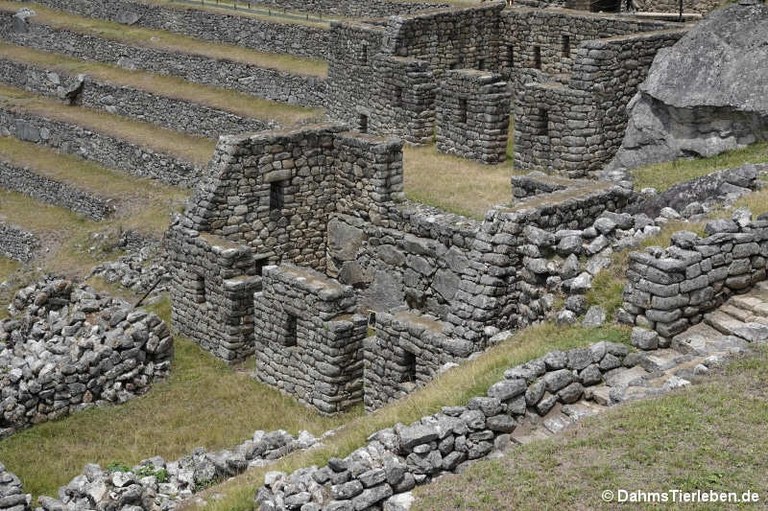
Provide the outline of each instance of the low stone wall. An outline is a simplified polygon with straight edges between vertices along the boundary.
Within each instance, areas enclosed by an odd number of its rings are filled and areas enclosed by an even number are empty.
[[[436,128],[436,146],[439,151],[490,164],[505,162],[506,157],[511,97],[507,89],[507,84],[499,75],[483,71],[469,70],[446,71],[440,86],[435,104]]]
[[[0,13],[0,38],[12,43],[50,52],[56,52],[90,61],[97,61],[130,69],[141,69],[161,74],[178,76],[192,82],[233,89],[266,99],[308,106],[323,106],[325,95],[325,78],[288,73],[225,59],[217,59],[191,54],[183,54],[171,51],[138,46],[134,46],[58,28],[32,22],[28,26],[28,31],[23,33],[13,32],[10,13]]]
[[[63,207],[98,221],[102,220],[111,214],[115,208],[106,200],[95,196],[90,193],[63,182],[52,179],[36,173],[28,168],[22,168],[0,160],[0,188],[11,190],[23,193],[43,202]]]
[[[368,321],[364,316],[356,314],[356,297],[351,287],[341,285],[316,271],[291,265],[265,267],[262,272],[262,290],[255,294],[253,321],[256,343],[255,351],[257,366],[256,375],[259,380],[293,395],[301,402],[329,414],[343,411],[363,400],[363,374],[362,341],[366,334]]]
[[[3,389],[3,404],[0,419],[0,439],[33,424],[55,419],[100,404],[121,403],[146,392],[152,384],[169,374],[174,342],[166,325],[157,316],[138,310],[119,300],[102,296],[91,288],[61,279],[48,279],[22,289],[17,293],[9,307],[12,316],[0,324],[0,385]]]
[[[75,76],[0,57],[0,76],[3,82],[37,94],[54,97],[63,98],[65,94],[76,89],[83,83],[76,101],[78,105],[98,109],[158,125],[173,130],[217,139],[220,135],[259,131],[278,127],[274,121],[246,118],[233,113],[180,99],[156,94],[124,85],[118,85],[81,75]]]
[[[43,145],[96,162],[106,167],[121,170],[137,176],[153,178],[174,185],[191,186],[201,173],[201,169],[192,164],[115,137],[94,131],[78,125],[52,119],[26,112],[0,107],[0,135],[11,135],[21,140]]]
[[[38,499],[44,511],[81,511],[89,509],[142,510],[175,510],[181,501],[210,486],[228,478],[236,476],[255,466],[264,466],[296,450],[311,448],[318,440],[304,430],[296,438],[282,429],[273,432],[256,431],[252,438],[230,449],[212,452],[199,448],[190,454],[174,461],[167,461],[160,457],[154,457],[143,461],[134,467],[106,470],[94,464],[86,465],[83,472],[58,491],[59,499],[42,496]],[[92,491],[102,487],[105,491]]]
[[[265,485],[258,490],[255,500],[259,511],[307,508],[322,510],[377,509],[398,509],[396,496],[447,472],[461,471],[469,462],[485,457],[495,449],[510,444],[510,436],[523,420],[547,415],[555,406],[574,403],[589,393],[589,388],[602,383],[615,373],[637,364],[639,360],[632,360],[627,346],[608,342],[599,342],[589,347],[555,352],[507,370],[503,379],[491,386],[486,395],[470,399],[466,406],[444,407],[441,412],[425,417],[409,425],[398,424],[373,434],[367,444],[343,459],[331,458],[327,466],[302,468],[289,475],[281,472],[271,472],[265,478]]]
[[[22,483],[16,475],[8,471],[2,463],[0,463],[0,511],[29,511],[31,508],[31,495],[23,493]]]
[[[748,213],[733,220],[712,220],[705,226],[707,237],[701,237],[692,232],[682,231],[674,234],[669,248],[652,247],[643,252],[630,253],[630,264],[627,276],[629,281],[624,292],[624,301],[619,316],[620,321],[654,330],[661,336],[668,339],[701,321],[703,314],[716,308],[734,293],[745,292],[758,282],[766,279],[766,259],[768,255],[768,219],[751,220]]]
[[[26,262],[32,259],[40,244],[38,238],[33,234],[3,222],[0,218],[0,255],[22,262]]]
[[[169,2],[164,5],[155,5],[136,1],[116,0],[105,3],[86,0],[41,0],[36,3],[83,16],[104,19],[126,24],[133,24],[149,28],[180,33],[195,38],[230,43],[266,52],[291,54],[300,57],[325,58],[327,54],[328,30],[322,27],[290,22],[272,21],[214,10],[205,10],[187,6],[182,2]],[[279,8],[286,7],[281,3]],[[306,7],[312,4],[302,4]]]

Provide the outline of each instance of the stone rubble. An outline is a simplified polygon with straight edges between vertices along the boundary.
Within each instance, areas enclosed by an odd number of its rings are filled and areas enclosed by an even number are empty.
[[[167,461],[160,457],[149,458],[130,468],[119,464],[103,469],[98,465],[92,464],[86,465],[82,473],[60,489],[58,499],[45,496],[39,498],[40,507],[36,511],[167,511],[175,509],[183,499],[187,499],[197,492],[225,479],[242,473],[249,468],[264,466],[296,450],[309,448],[317,444],[319,440],[304,430],[296,437],[282,430],[267,432],[259,430],[254,433],[253,437],[231,449],[209,452],[201,448],[175,461]],[[0,499],[0,510],[5,510]]]
[[[89,407],[109,403],[122,403],[147,391],[152,384],[168,375],[173,351],[173,342],[168,327],[155,315],[133,308],[122,300],[104,296],[88,286],[61,278],[48,277],[18,291],[8,308],[11,317],[0,322],[0,438],[8,436],[25,427],[64,416]]]

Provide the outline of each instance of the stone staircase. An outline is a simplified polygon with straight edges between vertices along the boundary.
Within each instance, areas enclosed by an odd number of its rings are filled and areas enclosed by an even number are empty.
[[[729,357],[746,353],[755,345],[768,342],[768,281],[757,284],[749,293],[732,297],[719,308],[705,315],[703,321],[673,338],[670,347],[656,350],[636,352],[627,356],[625,366],[606,373],[604,384],[587,388],[583,399],[573,404],[566,405],[558,404],[543,418],[531,414],[511,435],[511,442],[523,444],[559,433],[584,417],[595,415],[617,404],[666,394],[674,389],[687,386],[704,377],[713,369],[722,366]]]

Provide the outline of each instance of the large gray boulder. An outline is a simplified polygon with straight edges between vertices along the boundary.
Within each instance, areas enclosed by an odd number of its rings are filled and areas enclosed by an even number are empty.
[[[609,169],[624,169],[691,156],[710,156],[768,138],[768,9],[764,4],[751,4],[751,0],[742,0],[741,4],[734,4],[714,12],[698,24],[676,44],[658,52],[646,80],[628,106],[630,121],[621,147]]]

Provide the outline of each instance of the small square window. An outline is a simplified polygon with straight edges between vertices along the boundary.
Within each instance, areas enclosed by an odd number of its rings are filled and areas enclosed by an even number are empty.
[[[271,211],[280,210],[284,207],[284,201],[285,189],[286,181],[276,181],[270,183],[270,200],[269,205]]]

